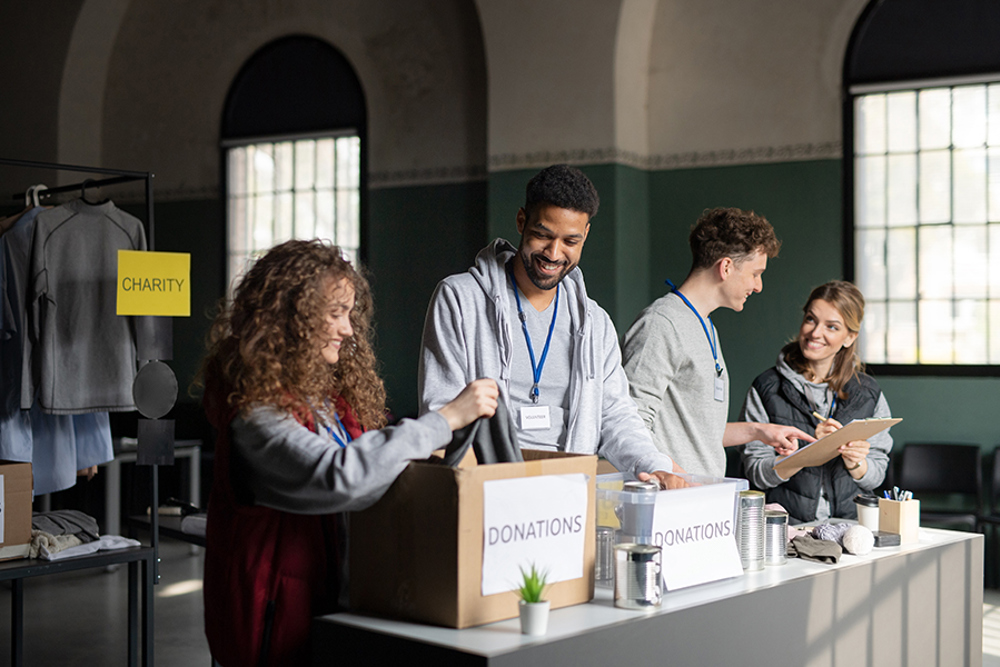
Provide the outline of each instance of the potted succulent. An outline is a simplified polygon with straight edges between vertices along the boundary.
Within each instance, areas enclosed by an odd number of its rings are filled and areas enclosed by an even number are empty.
[[[531,635],[542,635],[546,634],[550,602],[542,598],[547,586],[547,572],[538,570],[533,563],[528,570],[521,568],[521,583],[516,590],[521,599],[519,603],[521,630],[522,634]]]

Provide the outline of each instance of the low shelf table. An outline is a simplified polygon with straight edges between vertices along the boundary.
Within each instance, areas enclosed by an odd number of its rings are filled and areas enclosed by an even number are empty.
[[[23,663],[23,627],[24,623],[23,604],[23,583],[24,579],[92,568],[103,568],[124,563],[128,564],[128,665],[133,666],[153,667],[153,641],[154,603],[152,574],[156,551],[150,547],[132,547],[123,549],[99,551],[93,554],[50,561],[38,559],[21,559],[0,562],[0,581],[11,581],[12,588],[11,605],[11,666],[20,667]]]

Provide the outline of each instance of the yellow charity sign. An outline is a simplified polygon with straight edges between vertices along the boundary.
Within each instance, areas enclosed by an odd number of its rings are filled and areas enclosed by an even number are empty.
[[[118,250],[117,315],[190,316],[190,253]]]

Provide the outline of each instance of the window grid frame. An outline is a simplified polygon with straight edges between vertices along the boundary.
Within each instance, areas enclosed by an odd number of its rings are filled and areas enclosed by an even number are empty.
[[[882,249],[883,266],[889,267],[889,230],[911,225],[890,225],[888,186],[889,155],[911,154],[915,157],[914,188],[916,215],[913,225],[915,295],[911,300],[892,297],[889,287],[891,277],[888,271],[881,277],[886,298],[879,300],[884,306],[887,319],[882,342],[886,363],[868,363],[871,368],[898,375],[1000,375],[1000,364],[989,363],[995,353],[991,341],[991,305],[1000,298],[990,284],[991,230],[1000,227],[1000,220],[993,220],[990,215],[991,148],[1000,150],[1000,145],[990,145],[990,115],[989,110],[991,91],[1000,95],[1000,74],[946,81],[896,82],[882,86],[870,85],[853,87],[846,91],[844,110],[845,137],[851,147],[850,159],[845,159],[845,203],[845,244],[850,250],[845,256],[845,275],[853,279],[856,270],[859,230],[880,229],[886,234]],[[983,143],[977,147],[984,151],[985,220],[981,223],[961,223],[981,229],[985,239],[985,296],[957,297],[959,264],[954,251],[957,226],[955,219],[955,88],[979,85],[983,88],[984,122]],[[950,313],[950,361],[929,363],[920,359],[926,334],[921,328],[922,286],[921,228],[948,227],[952,250],[948,304]],[[921,146],[920,93],[931,88],[948,90],[949,221],[924,223],[921,219],[921,154],[931,150]],[[884,199],[881,225],[858,227],[856,216],[859,184],[856,178],[858,157],[874,155],[885,157]],[[984,307],[986,364],[965,364],[957,361],[959,331],[957,317],[960,301],[975,301]],[[890,331],[888,316],[892,303],[913,304],[916,333],[916,363],[888,363]],[[885,95],[886,102],[881,121],[886,139],[883,152],[860,152],[857,126],[861,98],[874,94]],[[914,149],[902,152],[890,148],[889,130],[890,116],[889,95],[895,92],[914,92]]]
[[[269,248],[257,248],[253,241],[254,225],[250,211],[252,206],[255,216],[258,203],[262,196],[270,196],[272,200],[272,214],[270,220],[270,247],[288,239],[278,238],[277,200],[280,193],[291,195],[291,238],[316,238],[317,193],[329,192],[332,199],[334,217],[332,221],[328,240],[344,248],[346,258],[356,265],[361,260],[363,248],[364,148],[361,132],[355,128],[343,128],[336,130],[284,135],[272,135],[232,139],[221,142],[223,160],[225,192],[224,199],[225,208],[226,292],[230,294],[238,279],[259,255]],[[240,194],[234,194],[231,184],[232,171],[230,161],[231,149],[270,146],[272,159],[276,161],[276,148],[281,143],[291,143],[291,170],[289,190],[278,190],[278,169],[273,170],[269,190],[251,190],[251,182],[258,180],[256,171],[251,177],[252,167],[247,169]],[[339,215],[337,194],[343,192],[356,192],[354,231],[356,245],[344,247],[338,239],[338,222]],[[354,167],[353,186],[344,186],[338,176],[339,139],[353,139],[358,143],[353,158]],[[310,187],[297,188],[298,168],[297,152],[300,142],[313,142],[312,166],[313,178]],[[296,195],[300,193],[311,193],[314,218],[312,234],[305,236],[299,235]],[[326,139],[333,140],[330,187],[317,188],[319,158],[318,143]],[[232,241],[234,237],[233,202],[243,200],[245,216],[242,222],[247,248],[233,248]]]

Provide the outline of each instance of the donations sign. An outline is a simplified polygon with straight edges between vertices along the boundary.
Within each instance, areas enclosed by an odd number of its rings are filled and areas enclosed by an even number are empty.
[[[190,284],[190,253],[118,250],[117,315],[190,316],[191,289]]]
[[[736,483],[720,483],[658,493],[653,516],[653,544],[662,548],[662,577],[668,591],[744,574],[736,541],[735,509]]]
[[[540,571],[546,572],[548,584],[582,578],[588,504],[588,480],[585,474],[551,475],[487,481],[483,485],[483,509],[484,513],[482,587],[483,596],[511,591],[519,587],[521,579],[520,567],[527,570],[533,565]]]

